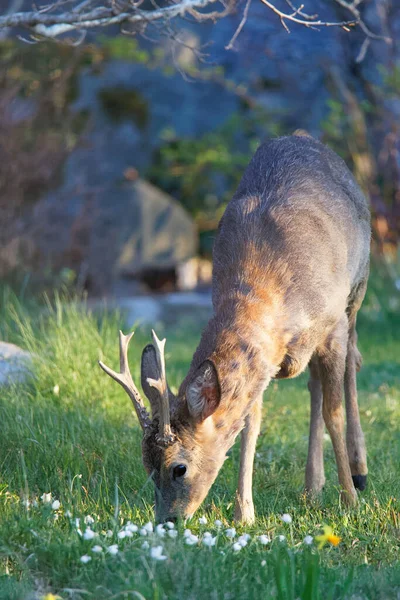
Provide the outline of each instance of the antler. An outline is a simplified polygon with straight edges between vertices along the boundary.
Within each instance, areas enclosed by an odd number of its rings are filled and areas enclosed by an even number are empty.
[[[148,384],[159,392],[160,410],[159,434],[157,438],[158,443],[164,446],[167,446],[171,444],[176,440],[176,436],[172,431],[170,423],[170,417],[169,394],[165,370],[165,364],[164,351],[166,340],[165,338],[160,341],[154,331],[152,329],[152,335],[156,356],[159,374],[159,378],[156,380],[151,378],[147,378]]]
[[[129,343],[135,332],[133,332],[125,336],[120,330],[119,335],[120,363],[120,373],[115,372],[100,361],[99,362],[100,367],[112,378],[122,386],[131,399],[141,426],[144,432],[150,425],[151,420],[142,400],[141,396],[134,383],[130,372],[127,355]]]

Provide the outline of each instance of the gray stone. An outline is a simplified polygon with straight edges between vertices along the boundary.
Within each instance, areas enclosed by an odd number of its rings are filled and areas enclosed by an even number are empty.
[[[35,211],[35,225],[33,237],[48,267],[55,272],[67,267],[74,270],[85,287],[94,295],[109,295],[113,293],[120,277],[125,276],[134,277],[143,270],[154,267],[171,268],[192,257],[197,252],[197,232],[193,221],[180,204],[163,192],[149,183],[139,179],[133,182],[125,181],[116,182],[110,175],[109,183],[104,179],[103,184],[92,194],[78,194],[74,182],[68,177],[62,194],[55,192],[42,201]],[[90,170],[90,166],[95,157],[81,156],[81,165],[87,164],[86,175]],[[94,154],[101,151],[100,147],[94,147]],[[74,155],[70,160],[74,162],[79,159]]]
[[[9,385],[13,383],[19,383],[24,381],[29,377],[31,370],[32,359],[30,354],[12,343],[0,342],[0,386]]]
[[[159,323],[178,324],[184,319],[191,319],[195,322],[199,323],[206,322],[212,313],[212,306],[211,291],[207,290],[203,292],[187,292],[153,295],[144,295],[136,297],[121,297],[114,299],[108,299],[106,306],[103,301],[95,300],[90,301],[89,305],[91,310],[103,310],[106,308],[111,311],[120,310],[124,315],[126,326],[129,330],[138,325],[146,325],[154,327]]]

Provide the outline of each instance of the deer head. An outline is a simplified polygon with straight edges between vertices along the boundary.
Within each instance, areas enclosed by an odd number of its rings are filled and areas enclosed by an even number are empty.
[[[139,392],[134,383],[129,369],[127,355],[128,345],[133,333],[125,337],[120,331],[120,373],[116,373],[101,362],[100,367],[124,388],[132,401],[143,431],[142,452],[145,469],[154,481],[156,517],[159,522],[190,517],[205,498],[225,459],[227,449],[231,444],[220,435],[213,418],[219,406],[221,395],[217,372],[213,363],[207,359],[200,365],[178,397],[173,395],[167,384],[164,355],[165,339],[160,342],[153,330],[153,344],[149,344],[143,351],[141,367],[141,385],[151,405],[151,418],[147,411]]]

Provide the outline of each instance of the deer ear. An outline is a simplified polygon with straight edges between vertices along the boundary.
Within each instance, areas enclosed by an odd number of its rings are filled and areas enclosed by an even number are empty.
[[[214,364],[210,361],[206,360],[199,366],[192,379],[189,383],[186,390],[186,396],[189,412],[193,418],[203,420],[210,416],[217,408],[221,399],[221,394],[217,371]]]

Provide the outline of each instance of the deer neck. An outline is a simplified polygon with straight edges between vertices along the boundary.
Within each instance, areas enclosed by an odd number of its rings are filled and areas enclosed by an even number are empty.
[[[206,359],[212,360],[217,369],[221,390],[221,404],[214,417],[214,423],[231,445],[239,431],[243,428],[245,419],[253,404],[265,390],[271,378],[275,375],[286,352],[280,341],[278,345],[275,340],[282,340],[282,335],[278,334],[273,324],[275,320],[258,311],[252,310],[251,306],[228,299],[211,320],[203,334],[200,344],[195,354],[192,366],[196,366]]]

